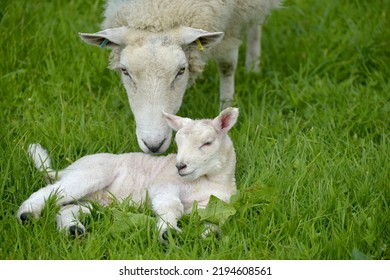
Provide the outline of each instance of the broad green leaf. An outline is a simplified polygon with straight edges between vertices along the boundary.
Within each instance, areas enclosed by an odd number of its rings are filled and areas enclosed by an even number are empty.
[[[240,200],[241,196],[241,194],[239,190],[237,190],[237,192],[233,195],[231,196],[230,200],[230,204],[234,204],[238,202]]]
[[[113,219],[112,226],[111,224],[110,231],[112,233],[116,233],[125,232],[130,230],[134,230],[136,228],[142,227],[146,227],[149,223],[154,222],[155,218],[148,216],[149,215],[128,212],[117,210],[119,209],[112,209]]]
[[[208,204],[206,208],[204,209],[198,209],[198,213],[201,218],[202,221],[210,222],[211,223],[221,226],[227,221],[229,217],[230,217],[236,213],[236,209],[232,205],[221,200],[214,196],[211,196]]]

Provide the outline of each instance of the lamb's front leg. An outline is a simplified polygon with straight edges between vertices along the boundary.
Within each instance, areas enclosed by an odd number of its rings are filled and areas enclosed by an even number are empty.
[[[201,235],[201,236],[203,239],[212,234],[216,234],[215,235],[218,239],[219,235],[219,229],[218,225],[209,222],[205,222],[204,225],[204,229]],[[205,204],[199,203],[197,209],[205,209],[207,206],[207,204]]]
[[[217,59],[217,63],[220,80],[220,111],[232,105],[234,97],[234,81],[235,71],[237,66],[238,56],[238,47],[227,52],[226,56],[222,58],[222,57]]]
[[[255,72],[256,74],[259,70],[259,66],[261,57],[261,25],[257,26],[255,26],[250,29],[247,34],[246,55],[246,60],[245,64],[246,68],[246,71],[251,72]]]
[[[181,232],[177,225],[178,219],[182,216],[184,212],[184,208],[182,203],[179,197],[179,187],[175,185],[171,184],[157,184],[159,185],[154,185],[150,188],[149,193],[150,198],[153,210],[156,213],[158,221],[157,220],[157,225],[159,232],[159,238],[163,243],[167,243],[167,237],[166,235],[169,228],[172,228],[179,232]]]

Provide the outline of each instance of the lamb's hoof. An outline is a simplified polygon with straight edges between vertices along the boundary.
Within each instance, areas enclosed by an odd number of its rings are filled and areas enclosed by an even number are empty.
[[[167,245],[168,243],[173,241],[173,239],[176,239],[177,235],[181,233],[181,229],[176,226],[174,227],[163,225],[162,225],[159,230],[158,238],[163,245]]]
[[[69,231],[70,235],[74,236],[75,237],[83,235],[85,233],[84,229],[75,225],[73,225],[69,227]]]
[[[164,231],[161,236],[161,238],[163,243],[167,243],[169,238],[169,236],[168,231]]]
[[[163,245],[167,245],[171,242],[176,239],[177,235],[177,230],[172,230],[168,232],[168,230],[165,230],[160,236],[160,240]]]
[[[213,224],[206,224],[206,228],[205,229],[201,235],[202,238],[204,239],[210,236],[211,237],[215,237],[218,241],[220,238],[220,234],[218,226]]]
[[[19,220],[23,223],[25,223],[31,220],[32,220],[33,216],[33,214],[32,213],[24,212],[26,213],[22,213],[19,218],[21,219]]]

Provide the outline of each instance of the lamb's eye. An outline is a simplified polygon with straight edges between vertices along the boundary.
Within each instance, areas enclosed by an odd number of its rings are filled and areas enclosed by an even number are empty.
[[[176,78],[182,75],[182,73],[183,75],[186,69],[184,66],[180,68],[176,75]]]
[[[212,141],[210,141],[203,143],[201,146],[201,148],[209,146],[212,144]]]

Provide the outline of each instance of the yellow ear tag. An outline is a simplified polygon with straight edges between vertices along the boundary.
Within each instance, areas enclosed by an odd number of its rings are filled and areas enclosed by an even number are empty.
[[[197,40],[195,41],[200,51],[203,51],[204,49],[204,48],[199,39],[195,39]]]

